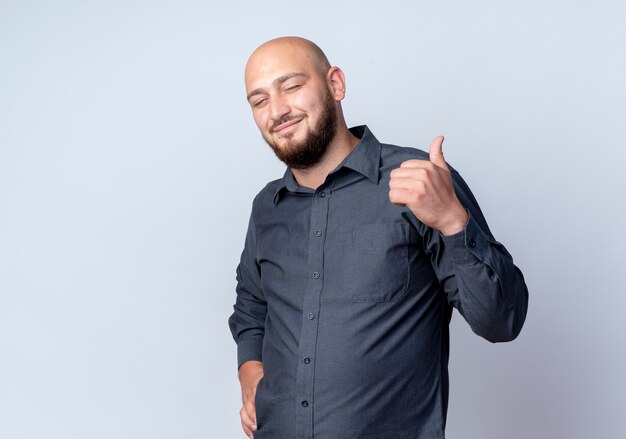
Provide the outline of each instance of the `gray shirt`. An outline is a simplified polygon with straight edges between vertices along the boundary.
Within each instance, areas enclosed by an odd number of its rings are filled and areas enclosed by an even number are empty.
[[[454,306],[477,334],[492,342],[511,341],[520,331],[526,316],[528,292],[522,275],[504,246],[493,238],[473,194],[457,172],[450,168],[457,196],[470,215],[464,230],[448,237],[421,223],[408,208],[392,204],[388,197],[390,172],[407,159],[429,159],[425,151],[379,143],[366,126],[350,129],[361,141],[348,157],[315,190],[298,185],[288,168],[282,178],[271,182],[255,197],[244,247],[237,271],[237,298],[229,324],[238,348],[238,364],[255,359],[263,362],[264,374],[256,391],[257,439],[336,439],[365,438],[388,439],[444,438],[448,393],[449,320]]]

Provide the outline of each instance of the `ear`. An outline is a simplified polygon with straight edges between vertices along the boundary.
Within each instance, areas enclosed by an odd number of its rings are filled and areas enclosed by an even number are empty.
[[[345,97],[346,89],[345,76],[341,69],[333,65],[328,71],[326,77],[328,87],[331,94],[336,101],[341,101]]]

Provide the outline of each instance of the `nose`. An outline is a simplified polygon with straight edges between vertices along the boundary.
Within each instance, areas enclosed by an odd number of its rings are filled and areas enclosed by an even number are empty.
[[[273,121],[277,123],[288,114],[292,111],[286,100],[282,95],[278,94],[271,99],[269,104],[270,110],[270,116]]]

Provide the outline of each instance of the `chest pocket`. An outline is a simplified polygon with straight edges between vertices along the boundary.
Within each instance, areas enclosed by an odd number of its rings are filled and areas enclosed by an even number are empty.
[[[346,243],[344,257],[340,264],[342,293],[353,301],[362,302],[386,302],[399,300],[408,289],[410,272],[408,263],[409,231],[409,225],[404,223],[381,223],[361,225],[349,231],[349,237]]]

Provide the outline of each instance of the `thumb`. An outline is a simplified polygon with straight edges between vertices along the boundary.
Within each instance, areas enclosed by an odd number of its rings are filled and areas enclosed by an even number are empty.
[[[256,417],[256,412],[255,399],[248,399],[245,403],[246,412],[254,424],[256,425],[257,422]]]
[[[443,156],[442,148],[442,144],[444,140],[444,137],[440,135],[435,138],[432,142],[430,146],[429,155],[430,161],[441,168],[448,169],[448,167]]]

